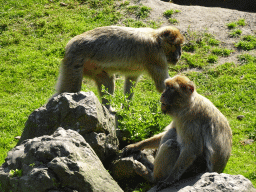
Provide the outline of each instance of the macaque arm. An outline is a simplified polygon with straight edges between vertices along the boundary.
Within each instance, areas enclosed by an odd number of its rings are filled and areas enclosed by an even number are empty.
[[[131,144],[127,146],[123,149],[123,153],[122,156],[126,156],[133,152],[149,148],[154,149],[158,148],[161,140],[163,136],[166,133],[164,132],[162,133],[161,133],[145,140],[139,142],[134,144]]]

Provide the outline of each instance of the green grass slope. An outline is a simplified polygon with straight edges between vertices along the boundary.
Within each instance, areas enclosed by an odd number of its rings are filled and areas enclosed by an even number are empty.
[[[146,19],[151,9],[147,7],[130,5],[130,1],[96,0],[81,1],[67,0],[61,2],[57,0],[46,1],[42,0],[11,0],[5,1],[1,0],[0,15],[0,164],[3,163],[8,151],[16,145],[17,141],[15,137],[21,135],[26,121],[31,112],[45,104],[54,92],[54,87],[57,79],[60,62],[64,55],[64,47],[71,38],[83,32],[97,27],[116,24],[134,27],[157,27],[161,24]],[[178,65],[170,68],[170,76],[180,73],[185,74],[196,83],[198,92],[211,100],[229,120],[233,133],[233,148],[231,157],[224,172],[231,174],[241,174],[250,179],[256,187],[256,143],[250,142],[256,139],[256,66],[256,56],[251,54],[240,54],[238,63],[226,63],[222,65],[216,65],[220,58],[229,56],[238,50],[256,50],[256,35],[251,35],[238,39],[233,49],[227,49],[210,34],[189,31],[181,60]],[[125,141],[134,142],[149,137],[161,131],[172,120],[161,113],[159,100],[160,94],[156,92],[153,82],[148,76],[143,76],[135,89],[135,96],[128,109],[121,110],[121,103],[127,102],[122,95],[123,78],[117,78],[116,93],[112,100],[119,116],[119,128],[128,130],[129,134]],[[94,91],[97,95],[97,91],[92,81],[84,79],[82,91]],[[237,119],[237,115],[245,115],[241,121]]]

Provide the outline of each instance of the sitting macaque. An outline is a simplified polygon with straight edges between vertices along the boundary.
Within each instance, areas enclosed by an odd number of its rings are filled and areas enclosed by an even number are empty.
[[[228,122],[224,115],[215,107],[213,103],[203,96],[197,93],[195,88],[195,84],[186,77],[178,75],[165,81],[165,90],[162,94],[160,101],[161,101],[161,110],[172,117],[173,121],[165,128],[165,132],[161,133],[150,138],[134,144],[129,145],[124,148],[123,155],[124,156],[135,151],[150,148],[159,148],[155,158],[152,179],[157,185],[158,190],[172,184],[184,176],[188,175],[192,172],[196,173],[211,172],[216,172],[221,173],[224,169],[231,154],[232,142],[232,132]]]

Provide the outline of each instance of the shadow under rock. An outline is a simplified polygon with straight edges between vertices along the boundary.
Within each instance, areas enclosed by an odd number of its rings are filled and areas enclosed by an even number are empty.
[[[235,9],[241,11],[256,12],[256,0],[171,0],[171,3],[172,2],[179,5],[195,5],[209,7],[218,7],[231,9]],[[161,1],[169,2],[170,0],[163,0]]]

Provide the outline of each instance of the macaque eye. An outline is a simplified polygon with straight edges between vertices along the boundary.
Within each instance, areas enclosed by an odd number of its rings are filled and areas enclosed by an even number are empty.
[[[168,85],[167,84],[166,89],[174,89],[174,87],[170,85]]]

